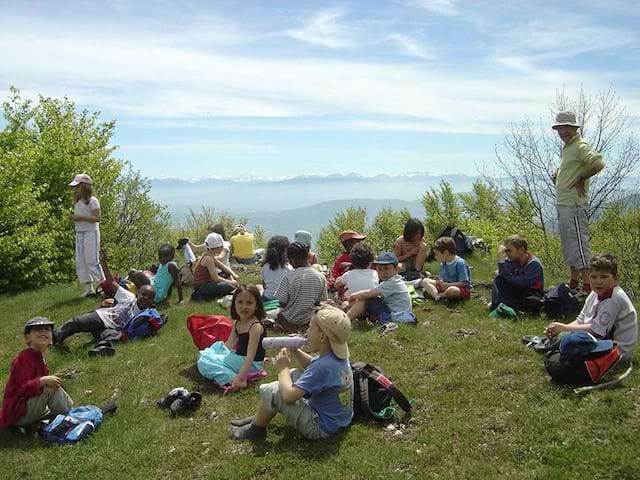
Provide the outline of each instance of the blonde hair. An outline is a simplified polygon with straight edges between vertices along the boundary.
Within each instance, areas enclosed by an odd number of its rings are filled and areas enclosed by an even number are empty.
[[[92,185],[82,182],[84,183],[79,183],[73,191],[73,195],[74,203],[81,200],[85,202],[84,203],[88,205],[93,194],[93,190]]]

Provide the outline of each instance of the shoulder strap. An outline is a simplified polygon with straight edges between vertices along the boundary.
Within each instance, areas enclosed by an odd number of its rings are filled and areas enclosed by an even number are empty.
[[[384,386],[391,394],[393,398],[403,411],[408,412],[411,410],[412,406],[410,402],[406,397],[395,385],[392,381],[385,376],[378,370],[374,368],[370,371],[367,369],[368,376],[376,381],[380,384]]]

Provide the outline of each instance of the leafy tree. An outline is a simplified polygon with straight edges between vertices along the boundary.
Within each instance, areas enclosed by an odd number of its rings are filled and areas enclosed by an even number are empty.
[[[449,183],[443,180],[437,190],[434,186],[423,195],[422,203],[425,210],[425,228],[427,237],[434,239],[442,230],[445,226],[459,226],[462,218],[462,211],[459,198]]]
[[[156,259],[157,245],[167,236],[168,216],[163,207],[150,200],[148,183],[125,162],[112,156],[116,147],[109,144],[116,124],[112,121],[99,122],[99,112],[77,111],[73,102],[66,98],[56,99],[40,96],[37,103],[22,99],[18,90],[12,87],[8,98],[2,105],[6,126],[0,133],[0,183],[4,186],[5,200],[0,208],[0,244],[10,246],[19,240],[22,262],[16,262],[14,257],[3,255],[3,259],[13,259],[11,267],[3,267],[0,279],[0,291],[16,290],[74,278],[73,227],[69,217],[73,207],[68,183],[75,173],[83,172],[92,176],[96,193],[101,202],[102,216],[101,231],[103,244],[109,248],[115,269],[124,269]]]
[[[367,242],[372,248],[374,252],[393,251],[396,239],[402,235],[405,223],[412,216],[407,208],[397,211],[390,207],[386,207],[381,209],[374,219],[372,223],[365,231],[368,237]]]
[[[354,230],[358,232],[365,232],[367,212],[365,207],[349,207],[344,211],[336,213],[328,225],[322,228],[319,234],[317,243],[318,253],[322,262],[330,263],[344,250],[339,239],[339,234],[345,230]]]

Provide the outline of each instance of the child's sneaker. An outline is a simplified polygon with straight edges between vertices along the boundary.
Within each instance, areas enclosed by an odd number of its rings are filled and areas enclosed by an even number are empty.
[[[267,431],[265,427],[259,427],[252,422],[246,425],[238,427],[236,426],[231,426],[231,435],[233,439],[238,440],[247,440],[256,441],[263,440],[266,436]]]

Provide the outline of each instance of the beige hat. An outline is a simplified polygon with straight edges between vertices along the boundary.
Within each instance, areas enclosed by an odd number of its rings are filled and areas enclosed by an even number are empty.
[[[350,335],[351,327],[351,321],[344,311],[332,306],[326,305],[318,310],[314,318],[317,326],[328,338],[332,349],[334,353],[338,358],[345,359],[349,358],[349,350],[347,344]]]
[[[556,115],[556,119],[554,124],[553,124],[552,128],[555,129],[560,126],[570,126],[580,128],[580,126],[577,122],[575,113],[571,111],[561,111]]]
[[[207,250],[217,248],[223,246],[224,242],[223,237],[219,234],[214,232],[207,235],[205,239],[205,245]]]
[[[76,186],[81,183],[85,183],[91,185],[92,185],[93,182],[90,176],[86,174],[76,174],[73,180],[68,185],[72,187]]]

